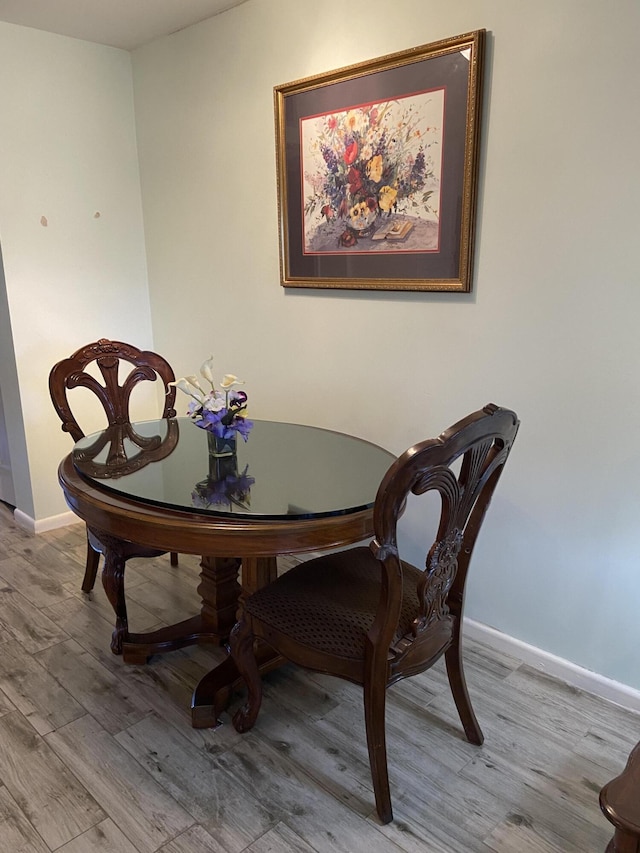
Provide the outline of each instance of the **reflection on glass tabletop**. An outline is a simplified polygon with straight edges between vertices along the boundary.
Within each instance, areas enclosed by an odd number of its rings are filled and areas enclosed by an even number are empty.
[[[72,457],[76,470],[99,489],[154,505],[214,515],[271,519],[284,518],[313,518],[357,512],[373,506],[379,482],[395,458],[393,454],[367,441],[341,433],[309,426],[256,420],[246,442],[238,438],[236,455],[219,458],[210,456],[207,432],[185,417],[168,421],[164,419],[133,424],[130,430],[111,428],[85,437],[75,444]]]

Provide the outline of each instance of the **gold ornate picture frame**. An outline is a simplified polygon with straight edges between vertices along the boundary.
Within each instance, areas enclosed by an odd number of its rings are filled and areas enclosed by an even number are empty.
[[[471,292],[485,29],[476,31],[275,87],[275,108],[281,283],[286,287]]]

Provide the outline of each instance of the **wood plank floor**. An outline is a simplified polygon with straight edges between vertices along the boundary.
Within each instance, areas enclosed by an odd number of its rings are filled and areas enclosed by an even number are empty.
[[[225,713],[218,729],[197,731],[190,726],[189,703],[194,684],[224,655],[220,648],[191,648],[152,659],[146,666],[127,666],[108,649],[113,614],[99,584],[90,600],[80,592],[85,552],[84,527],[79,525],[33,537],[16,527],[10,509],[0,503],[0,853],[314,853],[490,853],[603,853],[613,830],[598,810],[598,789],[621,770],[632,747],[640,738],[639,716],[549,678],[513,659],[471,642],[464,648],[470,692],[486,739],[483,748],[465,741],[441,666],[390,689],[387,716],[389,763],[395,821],[382,827],[375,814],[366,749],[360,691],[356,686],[287,667],[267,677],[263,708],[254,731],[238,736]],[[131,628],[142,632],[196,613],[197,559],[181,555],[178,569],[170,568],[168,557],[130,562],[126,576]]]

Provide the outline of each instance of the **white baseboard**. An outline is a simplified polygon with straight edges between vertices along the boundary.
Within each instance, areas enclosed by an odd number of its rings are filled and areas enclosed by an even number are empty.
[[[73,512],[69,511],[61,514],[36,521],[18,508],[14,509],[14,518],[17,525],[23,529],[33,534],[37,534],[56,529],[68,526],[75,523],[79,523],[82,521]]]
[[[467,637],[518,659],[534,668],[575,687],[631,710],[640,712],[640,691],[629,686],[600,675],[519,640],[481,623],[464,618],[464,632]]]

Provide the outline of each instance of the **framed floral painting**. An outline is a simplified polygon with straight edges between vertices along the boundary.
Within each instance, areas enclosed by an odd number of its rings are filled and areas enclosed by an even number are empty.
[[[276,87],[275,102],[281,280],[284,287],[305,287],[469,292],[472,287],[472,273],[484,38],[485,30],[480,30]]]

